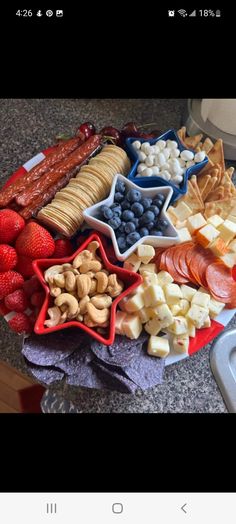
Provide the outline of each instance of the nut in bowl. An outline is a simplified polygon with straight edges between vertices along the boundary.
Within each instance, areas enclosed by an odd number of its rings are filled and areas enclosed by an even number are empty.
[[[167,216],[166,211],[171,199],[174,190],[170,187],[141,188],[118,173],[114,178],[110,194],[108,198],[93,206],[84,211],[84,217],[86,222],[94,229],[99,231],[112,239],[114,250],[118,260],[123,261],[132,253],[133,253],[141,243],[149,244],[155,247],[164,247],[178,243],[180,240],[178,233],[171,221]]]
[[[187,192],[187,181],[189,177],[201,171],[208,162],[208,158],[204,152],[197,153],[185,147],[174,130],[170,130],[162,135],[147,142],[145,139],[129,138],[126,141],[127,150],[134,163],[127,178],[139,186],[146,188],[157,186],[169,185],[173,190],[172,203]]]
[[[115,335],[115,318],[117,305],[121,299],[132,291],[142,282],[142,278],[137,274],[126,270],[110,263],[106,256],[100,237],[93,233],[79,248],[72,256],[62,259],[41,259],[33,262],[34,270],[46,293],[44,302],[35,324],[35,333],[39,335],[71,327],[78,327],[102,343],[108,345],[113,343]]]

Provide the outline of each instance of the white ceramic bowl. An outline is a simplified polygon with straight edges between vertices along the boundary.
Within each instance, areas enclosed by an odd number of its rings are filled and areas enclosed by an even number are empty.
[[[83,215],[86,223],[96,230],[111,238],[116,256],[118,260],[123,261],[131,255],[137,248],[141,244],[148,244],[154,247],[164,247],[173,245],[181,242],[178,233],[166,213],[167,208],[170,202],[173,192],[173,188],[166,186],[151,188],[141,188],[120,174],[117,174],[114,178],[112,185],[110,194],[108,198],[90,207],[83,212]],[[162,193],[165,197],[165,201],[159,217],[168,221],[169,225],[166,230],[167,236],[158,237],[149,235],[143,237],[134,244],[127,250],[125,252],[121,253],[118,246],[115,233],[111,226],[99,219],[99,209],[104,205],[111,206],[114,202],[115,187],[118,180],[123,181],[128,189],[136,189],[140,191],[144,197],[148,197],[152,198],[159,193]]]

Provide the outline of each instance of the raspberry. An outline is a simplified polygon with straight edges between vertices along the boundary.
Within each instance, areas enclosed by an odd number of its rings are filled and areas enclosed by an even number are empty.
[[[7,296],[6,296],[4,301],[7,308],[12,311],[23,312],[27,308],[29,304],[28,299],[23,289],[18,289],[12,293]]]
[[[27,333],[27,334],[32,332],[33,330],[33,326],[29,318],[26,314],[22,312],[17,312],[12,319],[8,321],[9,326],[11,329],[19,334]]]

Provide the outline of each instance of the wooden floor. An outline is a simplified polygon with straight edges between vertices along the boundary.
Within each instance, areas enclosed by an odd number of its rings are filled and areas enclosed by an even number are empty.
[[[7,413],[11,414],[22,413],[41,413],[40,405],[40,401],[45,390],[43,387],[30,378],[4,362],[0,361],[0,413]]]

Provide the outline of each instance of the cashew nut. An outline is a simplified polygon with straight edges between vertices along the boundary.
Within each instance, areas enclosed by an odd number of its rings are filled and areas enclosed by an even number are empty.
[[[91,287],[91,279],[85,274],[83,274],[76,277],[77,293],[79,297],[79,298],[83,298],[85,295],[89,295]]]
[[[68,317],[67,310],[63,312],[61,316],[60,323],[64,323],[67,319]]]
[[[54,276],[53,280],[54,284],[58,287],[63,288],[65,287],[65,278],[63,273],[59,274],[58,274]]]
[[[46,282],[50,283],[50,279],[54,277],[56,275],[63,272],[62,266],[60,265],[56,265],[49,267],[44,273],[44,278]]]
[[[82,252],[77,255],[73,261],[73,267],[77,269],[85,262],[91,260],[92,258],[92,254],[91,252],[87,250],[83,250]]]
[[[90,296],[97,292],[97,283],[96,279],[93,278],[91,281],[91,285],[89,295],[90,293]]]
[[[76,317],[76,320],[80,322],[83,322],[83,315],[82,314],[78,314]]]
[[[95,277],[97,281],[97,292],[100,293],[104,293],[108,285],[108,277],[104,272],[100,271],[95,274]]]
[[[89,271],[86,273],[87,275],[88,276],[92,279],[93,277],[94,279],[95,273],[94,271]]]
[[[91,320],[90,316],[86,313],[83,318],[83,321],[86,326],[93,328],[93,327],[97,327],[98,325],[98,323]]]
[[[44,321],[44,325],[48,327],[53,327],[59,324],[60,324],[61,318],[61,312],[59,308],[59,307],[54,306],[54,307],[48,309],[48,314],[50,318],[50,319]]]
[[[97,294],[99,295],[95,295],[91,298],[91,302],[96,308],[102,310],[100,309],[108,308],[110,307],[112,303],[112,299],[109,295],[105,294]]]
[[[65,284],[64,286],[66,290],[70,292],[75,290],[76,288],[76,277],[73,273],[73,272],[69,270],[64,273],[65,280]]]
[[[120,280],[117,280],[117,275],[115,274],[110,274],[108,278],[108,287],[107,285],[106,291],[111,297],[115,297],[117,296],[123,291],[124,285]]]
[[[76,316],[78,309],[78,301],[75,297],[68,293],[63,293],[55,299],[55,304],[60,307],[64,304],[66,304],[68,307],[68,318],[72,318],[72,317]]]
[[[50,295],[54,297],[58,297],[61,293],[61,288],[54,286],[50,286]]]
[[[63,271],[71,270],[72,266],[70,263],[66,263],[62,265]]]
[[[90,301],[87,305],[87,312],[90,318],[93,322],[95,322],[100,325],[101,324],[102,324],[108,320],[110,315],[110,310],[107,308],[105,308],[101,310],[97,309]]]
[[[87,305],[90,300],[90,297],[87,295],[85,295],[79,302],[79,311],[83,316],[87,311]]]
[[[90,260],[88,261],[83,263],[80,267],[80,273],[82,273],[83,274],[88,272],[89,271],[94,271],[95,273],[101,270],[102,268],[102,263],[96,260]]]

